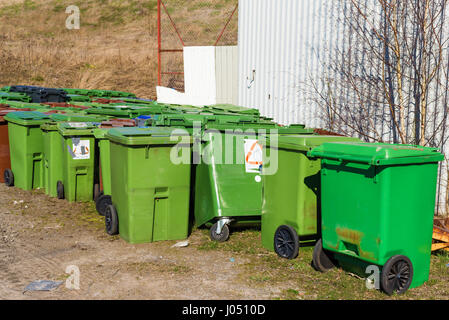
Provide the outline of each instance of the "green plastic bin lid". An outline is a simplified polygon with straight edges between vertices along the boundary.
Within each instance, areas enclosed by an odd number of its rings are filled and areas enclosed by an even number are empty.
[[[309,135],[282,135],[278,136],[277,146],[281,149],[292,150],[304,151],[308,151],[327,142],[360,142],[360,139],[356,138],[349,137],[331,136],[317,135],[311,134]],[[273,143],[272,139],[267,139],[264,143],[262,140],[262,143],[268,146],[272,145]]]
[[[258,109],[250,108],[229,104],[215,104],[217,105],[213,105],[205,106],[205,108],[227,111],[227,112],[245,114],[254,114],[259,115],[259,111]]]
[[[60,122],[66,121],[79,122],[100,122],[106,119],[106,117],[104,116],[90,115],[85,115],[78,113],[73,113],[69,114],[51,114],[50,116],[52,120]]]
[[[184,137],[181,141],[186,141],[187,136],[189,143],[192,143],[192,139],[187,131],[174,128],[164,127],[152,127],[148,128],[128,127],[124,128],[111,128],[106,134],[106,138],[114,142],[125,145],[174,145],[180,142],[180,137]]]
[[[82,135],[85,136],[85,135],[94,136],[93,131],[93,129],[96,129],[100,123],[94,122],[76,122],[72,121],[74,122],[62,122],[58,123],[58,129],[62,136],[80,136]]]
[[[49,123],[45,123],[40,126],[43,131],[58,131],[58,127],[57,123],[51,122],[47,122]]]
[[[341,142],[337,143],[325,143],[320,146],[315,148],[309,152],[310,156],[336,160],[365,163],[378,166],[420,163],[437,162],[444,159],[444,155],[438,152],[437,148],[424,147],[415,145],[407,145],[376,143],[362,143]]]
[[[51,120],[50,116],[38,111],[18,111],[16,112],[12,112],[6,115],[4,118],[9,122],[15,123],[21,125],[40,125]]]

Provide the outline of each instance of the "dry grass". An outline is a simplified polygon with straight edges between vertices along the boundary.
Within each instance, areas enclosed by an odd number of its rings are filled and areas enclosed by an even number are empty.
[[[64,0],[9,1],[0,3],[0,85],[23,84],[47,86],[110,89],[131,91],[142,97],[154,98],[157,75],[157,57],[156,0],[88,0],[82,1]],[[167,7],[187,39],[193,34],[198,43],[209,44],[210,40],[216,37],[216,32],[209,27],[213,25],[222,25],[226,19],[226,13],[231,10],[235,2],[230,0],[222,0],[222,7],[203,9],[204,1],[189,1],[189,6],[182,5],[179,1],[167,0]],[[78,5],[81,11],[81,30],[66,30],[65,25],[66,15],[65,8],[72,4]],[[166,20],[163,25],[164,46],[180,47],[178,42]],[[180,67],[179,58],[166,56],[167,69]],[[235,26],[233,30],[236,38]],[[181,9],[174,10],[176,6]]]

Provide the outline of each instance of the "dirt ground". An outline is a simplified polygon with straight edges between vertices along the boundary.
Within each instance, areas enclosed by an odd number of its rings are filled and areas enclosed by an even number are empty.
[[[72,203],[48,197],[39,190],[31,192],[6,187],[2,184],[0,188],[0,299],[213,299],[387,299],[385,295],[375,290],[366,289],[363,280],[337,269],[325,274],[319,274],[310,267],[312,248],[300,248],[300,257],[291,261],[280,259],[273,253],[265,251],[260,244],[260,230],[245,230],[231,234],[231,239],[223,245],[210,241],[207,230],[194,230],[189,239],[189,246],[180,248],[172,247],[177,241],[172,241],[135,245],[128,244],[117,236],[111,237],[104,232],[103,218],[96,214],[93,203]],[[449,255],[432,256],[431,278],[427,284],[396,299],[449,299]],[[31,282],[38,280],[64,281],[61,286],[50,292],[25,291],[25,287]],[[67,266],[77,266],[80,271],[80,290],[68,289],[65,284],[69,276],[66,272]]]

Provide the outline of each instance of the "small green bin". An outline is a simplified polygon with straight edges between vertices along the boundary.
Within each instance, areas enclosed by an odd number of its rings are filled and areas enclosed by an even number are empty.
[[[63,141],[61,140],[61,136],[58,130],[58,126],[56,122],[101,122],[107,118],[93,115],[88,116],[77,114],[51,114],[50,117],[53,122],[46,123],[41,126],[44,142],[44,183],[46,194],[52,197],[58,197],[57,186],[58,181],[63,181]]]
[[[322,238],[315,247],[313,264],[318,270],[325,271],[333,265],[328,262],[333,259],[343,266],[364,272],[369,265],[377,266],[382,269],[380,276],[380,288],[389,294],[396,292],[401,293],[410,288],[416,287],[428,280],[429,274],[433,224],[435,205],[438,164],[444,157],[437,149],[420,146],[358,143],[326,143],[310,151],[309,155],[322,158],[322,185],[321,189],[322,199]]]
[[[20,111],[7,114],[4,119],[8,121],[8,127],[11,163],[11,169],[6,169],[4,174],[7,181],[7,185],[11,186],[13,185],[24,190],[30,190],[44,187],[44,147],[42,131],[40,125],[52,120],[49,116],[37,111]]]
[[[88,122],[64,122],[58,124],[58,130],[62,138],[63,149],[63,180],[57,182],[57,194],[59,199],[66,199],[71,202],[85,202],[93,200],[94,192],[94,185],[96,181],[97,171],[97,163],[95,147],[95,138],[93,130],[97,128],[98,123]]]
[[[108,206],[105,216],[106,230],[108,234],[119,234],[126,242],[137,243],[184,239],[188,237],[191,169],[190,161],[192,140],[189,134],[172,137],[173,130],[180,130],[169,128],[115,128],[108,131],[106,137],[111,141],[111,187],[113,205]],[[170,160],[172,154],[188,157],[187,163],[176,163]]]
[[[263,179],[263,199],[261,232],[263,246],[270,251],[274,251],[282,257],[292,259],[297,256],[300,243],[306,243],[316,239],[319,225],[320,189],[320,174],[321,164],[319,159],[307,157],[307,152],[325,142],[342,141],[361,141],[355,138],[313,135],[287,135],[278,137],[277,141],[267,140],[267,155],[272,159],[278,159],[270,163],[264,158]]]
[[[201,139],[201,149],[193,151],[202,155],[194,157],[197,159],[195,185],[195,204],[194,208],[195,222],[197,226],[210,226],[210,236],[212,240],[225,241],[229,238],[229,227],[237,225],[260,225],[262,206],[262,191],[261,164],[253,160],[254,154],[261,152],[259,137],[265,137],[271,134],[310,134],[314,132],[301,125],[289,127],[281,127],[274,124],[258,123],[234,122],[231,117],[230,123],[210,124],[205,124]]]

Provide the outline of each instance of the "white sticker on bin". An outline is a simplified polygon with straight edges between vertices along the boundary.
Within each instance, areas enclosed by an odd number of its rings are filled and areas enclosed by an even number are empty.
[[[68,124],[70,127],[77,128],[83,128],[87,127],[87,124],[83,122],[68,122]]]
[[[90,140],[78,140],[72,144],[72,156],[74,160],[89,159],[90,159],[90,151],[91,153],[90,146]]]
[[[245,167],[247,173],[260,173],[262,166],[262,146],[258,142],[258,140],[252,139],[245,139],[244,143],[245,157]]]

